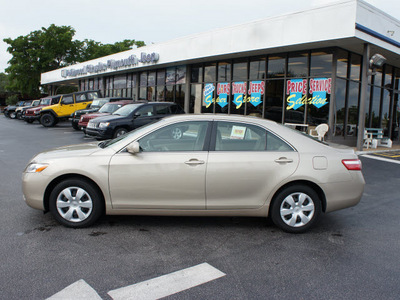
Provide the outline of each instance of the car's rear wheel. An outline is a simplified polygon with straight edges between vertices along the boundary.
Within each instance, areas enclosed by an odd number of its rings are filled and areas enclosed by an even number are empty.
[[[55,126],[56,122],[56,120],[54,116],[50,113],[44,113],[40,118],[40,123],[45,127],[51,127]]]
[[[78,132],[80,129],[77,123],[73,122],[71,122],[73,129],[77,130]]]
[[[67,179],[67,180],[60,182],[53,190],[50,195],[49,204],[49,208],[55,219],[60,223],[68,227],[79,228],[90,226],[101,216],[104,210],[103,199],[101,194],[95,186],[87,181],[78,179]]]
[[[317,193],[311,188],[305,185],[294,185],[286,188],[276,195],[271,206],[271,217],[274,224],[286,232],[295,233],[300,233],[306,231],[313,226],[318,219],[321,213],[321,201]]]
[[[123,128],[119,128],[115,130],[113,137],[115,138],[127,133],[128,131],[127,129]]]

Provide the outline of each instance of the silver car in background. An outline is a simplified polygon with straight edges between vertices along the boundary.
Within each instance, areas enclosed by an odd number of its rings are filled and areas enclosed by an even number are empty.
[[[78,228],[92,225],[102,214],[115,215],[235,216],[270,217],[275,225],[287,232],[304,232],[314,225],[322,213],[326,213],[356,205],[361,199],[365,183],[361,170],[361,162],[351,148],[336,148],[315,140],[301,133],[268,120],[251,117],[220,115],[179,115],[165,118],[155,123],[145,126],[113,140],[61,147],[40,153],[30,161],[23,174],[23,191],[26,202],[31,207],[52,213],[55,219],[65,226]]]

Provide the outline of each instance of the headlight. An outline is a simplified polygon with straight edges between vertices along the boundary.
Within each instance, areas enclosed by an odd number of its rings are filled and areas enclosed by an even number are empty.
[[[26,168],[24,172],[29,173],[39,173],[46,169],[48,166],[48,164],[38,163],[30,163]]]
[[[99,124],[99,128],[104,128],[108,127],[110,123],[108,122],[102,122],[100,123]]]

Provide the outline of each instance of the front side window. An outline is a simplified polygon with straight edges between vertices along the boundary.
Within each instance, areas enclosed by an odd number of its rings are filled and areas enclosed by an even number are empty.
[[[262,128],[254,125],[248,124],[228,122],[218,122],[217,125],[215,147],[215,151],[293,151],[293,149],[285,142],[273,134]]]
[[[204,148],[204,144],[209,123],[205,121],[194,121],[190,122],[182,122],[166,126],[151,133],[142,138],[138,141],[142,152],[154,152],[193,151],[202,151]]]
[[[135,116],[152,116],[153,114],[153,106],[144,106],[140,108],[136,111],[135,112]]]

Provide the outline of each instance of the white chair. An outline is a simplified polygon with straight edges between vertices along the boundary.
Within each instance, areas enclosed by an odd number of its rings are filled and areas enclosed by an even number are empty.
[[[310,129],[309,131],[309,135],[317,138],[321,141],[325,140],[324,139],[325,134],[328,132],[329,128],[328,124],[323,123],[323,124],[318,125],[315,129]]]
[[[368,133],[367,130],[364,130],[364,142],[363,147],[366,147],[368,150],[370,146],[373,141],[373,138],[372,133]],[[376,146],[375,147],[376,149]]]

